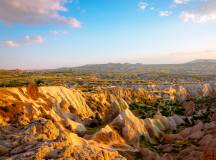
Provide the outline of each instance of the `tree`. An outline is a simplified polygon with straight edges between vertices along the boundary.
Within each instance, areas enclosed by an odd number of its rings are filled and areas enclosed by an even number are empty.
[[[40,80],[35,80],[36,85],[39,86],[43,85],[45,82],[44,81],[39,79]]]

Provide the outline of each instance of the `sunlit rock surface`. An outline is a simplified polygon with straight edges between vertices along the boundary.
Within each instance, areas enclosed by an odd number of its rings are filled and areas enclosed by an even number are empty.
[[[135,159],[158,160],[187,159],[201,159],[207,154],[214,151],[216,147],[216,117],[214,112],[216,108],[214,104],[210,105],[211,111],[210,122],[204,122],[201,120],[197,120],[192,116],[203,116],[208,116],[209,108],[205,110],[206,106],[202,106],[202,111],[198,110],[193,101],[195,98],[210,97],[214,98],[216,91],[215,84],[192,84],[194,85],[176,86],[149,86],[144,89],[132,89],[119,87],[105,88],[97,88],[95,92],[90,92],[84,93],[78,90],[58,86],[48,87],[38,87],[31,85],[27,87],[17,88],[0,88],[0,159],[21,159],[25,160],[34,159],[61,159],[90,160],[114,160]],[[134,102],[139,103],[153,102],[162,98],[174,102],[178,102],[182,103],[182,107],[185,111],[183,116],[175,114],[167,117],[158,112],[154,116],[143,119],[138,118],[130,109],[129,104]]]

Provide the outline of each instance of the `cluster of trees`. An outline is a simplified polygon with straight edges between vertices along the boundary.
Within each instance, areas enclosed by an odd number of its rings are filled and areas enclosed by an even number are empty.
[[[30,82],[22,82],[14,80],[10,80],[12,81],[8,81],[2,82],[0,83],[0,87],[19,87],[26,86],[30,84]],[[39,79],[40,80],[34,80],[34,84],[38,85],[36,86],[41,86],[45,84],[45,82],[44,81]]]
[[[181,104],[163,100],[156,100],[155,102],[139,103],[135,103],[135,102],[130,104],[129,106],[131,111],[138,117],[143,119],[147,118],[151,118],[155,115],[158,110],[160,111],[162,115],[167,116],[167,117],[170,116],[175,113],[176,114],[180,115],[184,115],[184,110]]]

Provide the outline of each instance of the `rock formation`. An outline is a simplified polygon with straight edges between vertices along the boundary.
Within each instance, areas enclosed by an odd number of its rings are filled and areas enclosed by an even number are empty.
[[[144,159],[150,160],[154,159],[158,160],[187,159],[200,159],[209,152],[213,152],[216,147],[216,138],[215,105],[211,105],[205,113],[211,112],[210,122],[203,122],[200,120],[195,120],[197,116],[203,116],[193,101],[194,97],[215,97],[215,85],[205,84],[196,86],[173,86],[160,88],[155,86],[149,86],[148,89],[133,89],[117,87],[107,88],[97,88],[95,93],[84,93],[78,90],[65,88],[60,86],[46,87],[38,87],[31,85],[27,87],[17,88],[0,88],[0,159],[11,160],[21,159],[26,160],[34,159],[38,160],[45,159],[105,160]],[[169,117],[164,116],[158,111],[154,116],[143,119],[138,118],[130,109],[129,103],[147,103],[154,102],[161,99],[167,99],[173,102],[177,101],[182,103],[182,107],[185,111],[184,115],[173,114]],[[190,126],[188,121],[191,121]]]

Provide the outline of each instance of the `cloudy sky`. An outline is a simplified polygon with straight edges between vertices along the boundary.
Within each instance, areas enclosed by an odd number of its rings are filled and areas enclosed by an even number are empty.
[[[75,66],[86,64],[114,62],[149,63],[179,63],[201,58],[216,58],[216,0],[0,0],[0,68],[14,69],[12,68],[30,69],[53,68]]]

